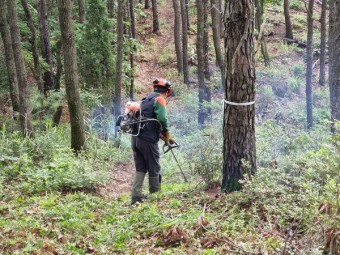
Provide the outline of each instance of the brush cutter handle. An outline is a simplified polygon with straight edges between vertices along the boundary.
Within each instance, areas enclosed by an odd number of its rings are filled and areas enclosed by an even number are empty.
[[[175,142],[172,144],[168,143],[170,142],[165,142],[163,146],[163,153],[165,154],[171,150],[175,148],[177,148],[180,146]]]

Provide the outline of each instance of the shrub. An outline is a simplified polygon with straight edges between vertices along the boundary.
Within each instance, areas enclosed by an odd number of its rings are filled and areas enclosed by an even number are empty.
[[[206,130],[202,132],[198,131],[193,134],[189,137],[190,143],[186,143],[185,151],[188,158],[192,159],[188,163],[191,170],[192,174],[198,176],[208,186],[213,183],[220,181],[221,173],[221,169],[223,161],[223,155],[221,150],[223,141],[220,134],[214,129]]]
[[[300,91],[302,84],[302,80],[300,78],[296,77],[290,77],[288,80],[288,85],[292,91],[293,92],[299,94],[300,92]]]
[[[304,8],[303,2],[299,0],[292,0],[291,2],[290,0],[289,6],[290,8],[296,10],[300,10]]]
[[[82,190],[92,189],[106,180],[108,167],[107,162],[116,156],[113,154],[117,151],[108,143],[101,143],[94,145],[95,138],[90,137],[87,141],[88,150],[86,154],[75,155],[70,148],[69,143],[69,129],[60,127],[58,128],[50,128],[43,133],[37,133],[35,138],[22,139],[19,132],[9,134],[2,130],[0,138],[1,147],[0,148],[0,179],[4,180],[3,184],[10,183],[25,192],[32,193],[57,190],[61,191],[68,190]]]

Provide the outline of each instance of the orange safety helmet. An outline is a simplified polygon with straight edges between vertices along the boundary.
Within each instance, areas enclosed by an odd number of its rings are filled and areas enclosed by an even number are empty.
[[[170,96],[172,91],[171,84],[170,82],[164,79],[160,78],[153,81],[153,87],[155,92],[159,92],[163,93],[166,92],[166,96],[168,97]]]

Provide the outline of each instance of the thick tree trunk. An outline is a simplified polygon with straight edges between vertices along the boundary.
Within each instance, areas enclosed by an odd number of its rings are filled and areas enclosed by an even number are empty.
[[[85,142],[84,121],[83,117],[83,113],[80,101],[79,82],[77,62],[77,57],[75,44],[74,33],[72,23],[72,0],[59,0],[58,3],[59,20],[62,39],[62,43],[64,59],[65,73],[65,85],[67,98],[70,117],[71,127],[71,148],[77,152],[83,149]]]
[[[21,129],[24,137],[32,136],[33,130],[31,122],[31,110],[29,102],[29,91],[26,74],[25,65],[22,51],[21,38],[18,22],[17,10],[16,1],[7,1],[7,5],[8,15],[10,23],[10,27],[12,46],[14,57],[15,63],[18,82],[20,108],[19,106]]]
[[[290,15],[289,4],[289,0],[284,0],[284,9],[285,25],[286,30],[285,37],[286,38],[293,39],[293,35],[292,24]]]
[[[185,0],[180,0],[181,11],[182,31],[182,41],[183,61],[183,75],[184,83],[188,85],[189,83],[189,78],[188,59],[188,31],[187,16]]]
[[[307,12],[307,38],[306,57],[307,61],[306,62],[307,66],[306,75],[306,102],[307,122],[307,128],[309,129],[313,127],[313,110],[312,89],[312,81],[313,49],[313,14],[314,0],[309,0],[308,8]]]
[[[179,74],[181,74],[183,71],[183,57],[182,53],[181,36],[181,18],[180,9],[179,0],[173,0],[174,16],[174,32],[175,48],[176,52],[177,68]]]
[[[218,4],[218,0],[211,0],[211,12],[213,40],[216,58],[216,63],[219,68],[220,68],[221,74],[222,84],[224,84],[225,83],[224,78],[225,74],[224,73],[224,61],[221,47],[220,36],[221,32],[220,30],[220,26],[221,20],[220,22],[221,17],[219,13],[220,11]]]
[[[209,59],[209,25],[208,21],[209,15],[209,0],[202,0],[203,8],[203,13],[204,21],[203,25],[204,25],[203,39],[204,59],[204,75],[207,80],[210,80],[210,76]]]
[[[7,71],[8,77],[8,81],[10,92],[10,96],[12,104],[13,111],[19,112],[19,96],[18,83],[15,64],[14,60],[10,30],[9,26],[7,22],[7,15],[5,3],[5,0],[0,0],[0,31],[4,47],[5,53],[4,51],[6,62]]]
[[[331,115],[331,119],[333,123],[331,129],[332,132],[337,134],[340,132],[335,125],[335,121],[340,121],[340,60],[339,62],[340,56],[340,0],[331,0],[329,10],[329,50],[329,75],[330,97]]]
[[[118,0],[118,7],[117,28],[117,44],[116,65],[116,78],[115,93],[114,112],[116,119],[121,113],[121,100],[122,80],[122,76],[123,54],[123,32],[124,26],[123,22],[124,12],[124,8],[125,0]]]
[[[108,10],[109,18],[114,18],[114,0],[108,0],[107,5]]]
[[[85,2],[84,0],[78,0],[79,12],[79,22],[82,24],[84,24],[86,20]]]
[[[150,0],[152,1],[152,5],[153,19],[153,28],[152,32],[154,33],[158,33],[160,29],[159,24],[158,11],[157,4],[157,0]]]
[[[32,55],[33,56],[34,68],[33,73],[36,80],[38,84],[38,87],[39,91],[44,92],[44,90],[41,79],[41,70],[40,66],[38,49],[36,33],[35,25],[34,25],[27,0],[21,0],[22,5],[25,13],[25,15],[29,29],[31,33],[31,37],[30,39]]]
[[[42,56],[44,60],[45,60],[49,67],[47,71],[46,69],[43,76],[44,82],[44,91],[46,91],[54,88],[54,75],[53,71],[52,54],[48,25],[48,18],[47,11],[46,0],[39,0],[38,6],[39,22],[39,26],[41,38],[41,46]]]
[[[228,0],[225,6],[225,14],[224,21],[226,30],[225,35],[226,69],[226,74],[225,95],[226,101],[224,107],[224,118],[223,135],[224,139],[223,156],[224,160],[223,167],[222,191],[229,192],[238,190],[242,187],[239,181],[245,174],[252,175],[256,170],[255,126],[255,107],[253,103],[255,95],[254,38],[254,15],[253,0]],[[250,103],[250,105],[233,105],[233,103]]]
[[[326,46],[326,36],[327,38],[326,31],[326,16],[327,4],[327,0],[322,0],[322,7],[320,21],[321,25],[320,32],[321,33],[320,38],[321,36],[320,45],[320,64],[319,83],[322,86],[326,85],[325,84],[325,66]]]
[[[210,115],[210,109],[207,109],[204,103],[211,101],[211,93],[209,87],[206,86],[205,81],[205,48],[204,50],[205,44],[204,40],[205,34],[205,24],[206,20],[205,13],[205,6],[203,2],[204,0],[196,0],[197,12],[197,36],[196,45],[197,57],[198,67],[197,71],[198,75],[199,98],[199,102],[198,121],[199,125],[203,126],[207,119]]]

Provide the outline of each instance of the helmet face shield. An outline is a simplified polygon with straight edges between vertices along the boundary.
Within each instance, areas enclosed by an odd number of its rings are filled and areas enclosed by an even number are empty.
[[[172,91],[171,84],[170,82],[164,79],[157,79],[153,81],[153,85],[154,89],[157,87],[162,87],[166,89],[167,90],[163,92],[166,93],[167,98],[168,97],[170,96]]]

